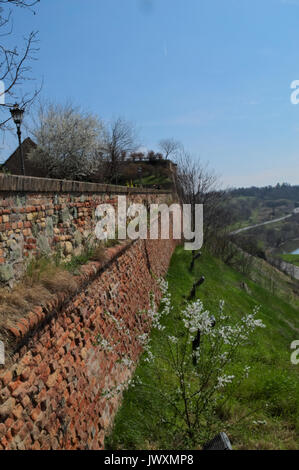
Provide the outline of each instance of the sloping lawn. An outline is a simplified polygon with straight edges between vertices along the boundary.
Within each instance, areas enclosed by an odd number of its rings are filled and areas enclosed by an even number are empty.
[[[299,254],[283,254],[279,256],[285,261],[289,263],[294,264],[294,265],[299,266]]]
[[[171,316],[165,319],[166,330],[162,332],[154,331],[152,335],[153,353],[157,352],[161,353],[162,335],[172,334],[180,328],[178,313],[195,280],[204,275],[206,279],[197,294],[212,314],[218,307],[220,298],[225,301],[225,310],[234,318],[239,318],[243,315],[251,312],[254,306],[261,305],[259,316],[266,325],[266,329],[258,330],[247,346],[241,349],[235,366],[242,368],[247,365],[251,367],[250,377],[240,385],[235,396],[230,396],[225,406],[217,410],[213,432],[226,431],[230,438],[234,449],[299,449],[299,366],[292,365],[290,345],[295,340],[299,340],[299,314],[295,308],[227,266],[219,260],[206,253],[199,259],[192,274],[188,270],[191,254],[179,247],[173,256],[167,277],[175,308]],[[145,391],[137,386],[125,392],[123,404],[117,415],[114,428],[110,436],[106,441],[106,448],[113,449],[177,449],[182,447],[180,432],[167,424],[167,414],[165,403],[156,389]],[[135,372],[141,380],[151,381],[152,369],[142,361]],[[165,371],[165,382],[172,386],[171,371]]]

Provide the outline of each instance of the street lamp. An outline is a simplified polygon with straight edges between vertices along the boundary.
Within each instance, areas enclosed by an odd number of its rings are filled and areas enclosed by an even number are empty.
[[[18,104],[15,104],[10,110],[12,118],[17,128],[17,132],[19,143],[19,148],[21,164],[21,167],[23,175],[25,176],[25,167],[24,162],[23,151],[21,141],[21,126],[23,118],[24,113],[24,109],[19,108]]]
[[[138,167],[137,171],[138,173],[139,178],[140,186],[142,186],[142,167]]]

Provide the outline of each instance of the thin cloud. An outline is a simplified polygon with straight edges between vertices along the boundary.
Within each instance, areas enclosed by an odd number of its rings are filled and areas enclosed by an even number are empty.
[[[150,14],[152,11],[154,7],[154,1],[152,0],[138,0],[139,6],[141,10],[144,14]]]
[[[213,120],[215,116],[211,114],[207,116],[207,114],[203,115],[199,113],[188,113],[190,114],[179,115],[172,118],[166,118],[161,120],[144,122],[142,125],[144,127],[157,127],[180,126],[193,126],[198,127],[203,125],[207,122]]]
[[[281,3],[287,5],[299,6],[299,0],[281,0]]]

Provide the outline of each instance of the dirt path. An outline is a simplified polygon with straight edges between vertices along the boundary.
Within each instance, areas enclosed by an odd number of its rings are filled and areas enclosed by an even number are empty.
[[[274,219],[257,224],[249,226],[242,228],[239,229],[230,233],[230,235],[234,235],[242,232],[245,231],[258,227],[269,224],[275,223],[286,219],[291,217],[294,214],[292,213],[280,218]]]

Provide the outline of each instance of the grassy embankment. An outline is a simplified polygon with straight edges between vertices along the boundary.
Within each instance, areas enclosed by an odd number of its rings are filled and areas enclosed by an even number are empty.
[[[283,254],[279,256],[285,261],[289,263],[294,264],[294,265],[299,266],[299,254]]]
[[[133,181],[137,186],[141,183],[143,185],[159,185],[163,186],[165,184],[170,184],[171,182],[170,178],[168,176],[164,175],[150,175],[145,177],[144,177],[140,180],[141,179],[137,178]]]
[[[298,297],[293,297],[291,306],[286,300],[288,285],[282,283],[274,293],[259,284],[255,283],[208,254],[204,253],[198,262],[192,275],[188,270],[191,254],[178,247],[173,257],[167,277],[175,308],[171,316],[164,321],[166,329],[163,333],[154,331],[152,335],[153,353],[161,348],[161,335],[171,334],[175,325],[179,328],[177,318],[185,297],[189,293],[194,281],[204,274],[206,278],[205,283],[200,287],[199,296],[211,313],[217,309],[219,300],[223,299],[226,304],[226,310],[234,319],[250,312],[255,305],[261,305],[260,316],[268,328],[258,331],[245,348],[240,351],[236,367],[252,366],[249,378],[240,385],[235,396],[229,397],[225,407],[217,411],[214,432],[226,431],[231,439],[234,449],[299,449],[299,366],[292,365],[290,359],[291,352],[290,347],[291,342],[299,339]],[[123,404],[118,413],[113,431],[106,443],[107,447],[113,449],[172,449],[179,448],[179,432],[162,424],[165,417],[165,403],[155,391],[146,394],[138,387],[128,389],[125,394]],[[135,373],[142,379],[151,379],[150,375],[152,369],[141,361]],[[278,283],[279,281],[276,270],[273,275]],[[260,276],[267,270],[260,270]],[[275,269],[267,265],[268,270]],[[274,294],[279,292],[279,297]]]
[[[81,254],[77,255],[71,255],[67,258],[62,258],[61,252],[57,251],[54,255],[44,256],[33,258],[29,263],[23,276],[19,282],[14,285],[12,289],[5,286],[0,286],[0,340],[3,339],[3,329],[7,328],[11,322],[26,315],[36,306],[44,306],[52,299],[55,294],[63,292],[73,296],[78,287],[78,281],[77,277],[80,273],[80,268],[90,261],[95,261],[104,262],[106,258],[105,249],[120,243],[116,240],[108,240],[106,244],[96,243],[87,243],[82,248]]]

